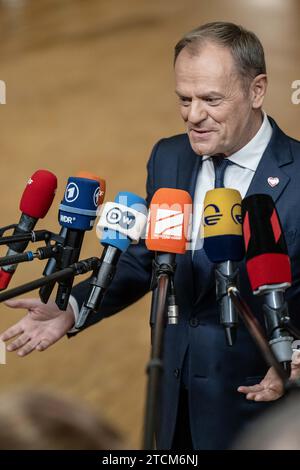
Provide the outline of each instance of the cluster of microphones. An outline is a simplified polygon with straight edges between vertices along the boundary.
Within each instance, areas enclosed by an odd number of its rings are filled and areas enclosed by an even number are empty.
[[[119,192],[114,201],[104,203],[106,181],[86,171],[68,179],[63,198],[59,206],[58,217],[60,232],[56,234],[46,230],[34,230],[38,219],[44,218],[53,202],[57,185],[56,175],[46,170],[38,170],[29,178],[20,202],[21,217],[18,224],[5,227],[0,231],[0,244],[9,246],[5,257],[0,258],[0,290],[6,289],[19,263],[35,259],[48,260],[41,278],[0,294],[0,302],[38,287],[41,300],[47,303],[57,282],[56,303],[61,310],[67,310],[75,275],[92,271],[88,291],[75,325],[79,329],[83,326],[89,314],[97,311],[116,271],[120,255],[126,251],[131,243],[136,244],[144,237],[147,250],[154,252],[154,269],[164,273],[164,266],[172,266],[168,309],[169,323],[174,324],[178,323],[178,311],[174,289],[173,275],[176,268],[176,255],[185,253],[190,246],[192,207],[191,197],[186,191],[169,188],[160,188],[154,194],[149,206],[143,198],[128,192]],[[244,258],[253,295],[264,296],[264,315],[269,343],[278,361],[286,367],[291,363],[293,337],[283,328],[282,318],[288,319],[288,310],[285,298],[285,291],[291,284],[291,267],[281,224],[272,197],[263,194],[251,195],[242,200],[239,191],[226,188],[219,188],[206,192],[201,226],[204,249],[210,261],[215,264],[216,296],[220,317],[228,345],[234,345],[238,323],[238,314],[229,294],[229,289],[238,287],[238,265]],[[98,215],[99,219],[96,225],[96,234],[104,248],[101,256],[80,260],[80,253],[85,233],[93,229]],[[33,251],[26,251],[29,243],[43,241],[46,245]],[[13,230],[10,236],[5,235],[8,229]]]

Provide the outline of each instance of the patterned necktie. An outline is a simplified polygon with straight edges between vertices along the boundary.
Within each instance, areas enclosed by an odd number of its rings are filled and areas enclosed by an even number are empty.
[[[226,169],[232,162],[223,156],[219,155],[217,155],[213,157],[213,161],[215,172],[215,188],[223,188],[224,186],[224,177]]]

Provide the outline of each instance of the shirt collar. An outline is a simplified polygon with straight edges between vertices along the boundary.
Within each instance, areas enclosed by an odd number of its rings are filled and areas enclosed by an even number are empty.
[[[252,139],[242,148],[227,158],[234,163],[240,166],[251,170],[255,172],[262,156],[266,148],[270,141],[272,134],[272,127],[268,119],[267,115],[263,110],[263,121],[261,126],[258,131]],[[211,156],[205,155],[202,157],[203,161],[211,158]]]

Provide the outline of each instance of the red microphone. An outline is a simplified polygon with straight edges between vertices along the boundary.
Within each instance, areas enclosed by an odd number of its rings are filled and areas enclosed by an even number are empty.
[[[292,354],[292,343],[293,339],[283,325],[283,321],[289,318],[288,306],[285,300],[285,290],[292,284],[291,266],[286,243],[280,220],[271,196],[264,194],[257,194],[246,197],[242,202],[243,231],[246,255],[246,266],[249,279],[254,295],[264,295],[263,307],[269,343],[278,361],[282,363],[283,367],[289,372]]]
[[[22,213],[18,225],[14,230],[13,235],[19,235],[32,231],[36,224],[39,218],[44,218],[50,207],[54,198],[57,186],[57,178],[53,173],[47,170],[38,170],[29,178],[21,199],[19,207]],[[0,268],[0,290],[6,289],[16,269],[17,265],[11,265]],[[10,243],[6,256],[8,256],[23,252],[27,247],[30,241],[25,241],[19,242]]]

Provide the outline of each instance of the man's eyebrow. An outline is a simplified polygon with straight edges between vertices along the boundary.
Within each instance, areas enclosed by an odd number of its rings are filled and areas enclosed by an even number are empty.
[[[176,90],[175,91],[176,95],[181,98],[189,98],[187,97],[183,94]]]
[[[197,97],[202,99],[205,98],[222,98],[225,96],[221,93],[216,91],[210,91],[199,95],[197,95]],[[176,95],[181,98],[184,98],[191,99],[178,91],[176,90],[175,90]]]

